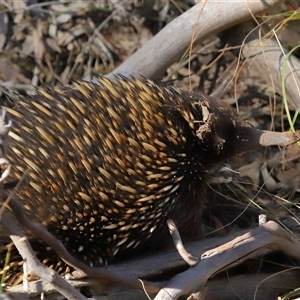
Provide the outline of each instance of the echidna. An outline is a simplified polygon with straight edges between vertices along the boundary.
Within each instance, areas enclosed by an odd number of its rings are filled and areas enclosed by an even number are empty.
[[[93,266],[102,265],[130,252],[161,248],[170,237],[166,225],[167,219],[173,219],[184,240],[191,240],[197,236],[201,220],[201,212],[205,199],[205,180],[207,172],[213,164],[257,146],[259,133],[247,124],[235,117],[228,108],[218,101],[200,94],[185,92],[144,79],[118,78],[111,80],[101,77],[98,83],[80,82],[74,84],[76,88],[56,87],[36,91],[36,95],[22,99],[14,109],[8,109],[14,122],[10,135],[8,157],[13,166],[12,174],[19,179],[26,169],[30,170],[27,180],[18,191],[18,196],[23,202],[31,219],[42,223],[55,236],[62,241],[66,248],[78,258]],[[34,239],[33,244],[41,259],[55,265],[55,256],[49,252],[43,244]]]

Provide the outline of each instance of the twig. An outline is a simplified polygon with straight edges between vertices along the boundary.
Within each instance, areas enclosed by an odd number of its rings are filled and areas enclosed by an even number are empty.
[[[86,298],[81,294],[70,284],[66,281],[61,278],[55,271],[49,269],[39,262],[35,255],[31,246],[23,232],[19,229],[12,217],[7,213],[3,211],[1,219],[1,224],[10,235],[11,238],[21,255],[23,259],[27,262],[28,271],[32,274],[36,275],[47,282],[51,283],[60,293],[69,299],[85,300]]]
[[[199,258],[189,253],[185,248],[183,244],[178,230],[173,220],[169,219],[167,222],[167,225],[169,230],[174,244],[178,252],[181,257],[189,266],[193,266],[197,264],[199,262]]]

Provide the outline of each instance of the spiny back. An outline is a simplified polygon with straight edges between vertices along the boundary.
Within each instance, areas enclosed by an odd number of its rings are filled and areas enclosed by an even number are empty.
[[[216,101],[203,96],[180,91],[171,87],[165,87],[148,80],[140,80],[132,78],[119,78],[111,80],[101,77],[98,84],[79,82],[74,84],[76,89],[57,87],[37,91],[36,95],[21,100],[15,108],[9,110],[13,118],[13,127],[10,136],[8,157],[13,165],[13,174],[19,178],[28,167],[30,171],[26,181],[22,186],[18,193],[32,219],[43,223],[75,256],[92,265],[101,265],[111,260],[119,253],[136,248],[160,248],[168,237],[166,222],[171,217],[184,237],[188,239],[195,237],[200,221],[200,214],[205,196],[203,186],[206,173],[211,164],[220,160],[226,156],[226,147],[223,147],[223,142],[232,129],[227,127],[225,115],[231,116],[226,109]],[[211,116],[214,120],[207,129],[210,135],[199,135],[199,129],[206,121],[202,111],[203,105],[214,111]]]

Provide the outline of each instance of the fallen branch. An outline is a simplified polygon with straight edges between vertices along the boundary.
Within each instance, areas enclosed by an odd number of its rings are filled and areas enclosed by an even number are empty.
[[[208,279],[221,270],[230,268],[247,260],[247,259],[270,253],[275,250],[280,250],[300,260],[300,242],[277,224],[271,221],[241,236],[233,238],[233,235],[221,238],[213,238],[195,242],[185,245],[188,252],[198,257],[201,257],[199,264],[182,272],[182,268],[186,265],[176,250],[152,255],[113,265],[106,266],[106,270],[113,274],[126,274],[127,276],[147,279],[148,281],[157,276],[172,271],[181,270],[181,272],[168,282],[160,282],[166,287],[160,291],[155,299],[176,299],[181,295],[187,295],[200,289],[207,285],[209,287],[208,294],[215,293],[218,288],[214,282],[214,279],[207,282]],[[111,286],[110,283],[89,278],[82,280],[69,281],[77,287],[88,286],[92,288],[97,288],[97,294],[101,294],[105,293],[109,295],[109,299],[119,299],[126,288],[119,285]],[[29,290],[34,296],[42,291],[55,292],[46,284],[29,283]],[[141,299],[144,292],[140,291],[129,290],[125,293],[131,295],[131,299]],[[240,288],[243,290],[250,289],[249,284],[242,286],[237,277],[235,292]],[[263,278],[270,276],[270,274],[260,274],[255,277],[255,282]],[[20,287],[12,287],[8,292],[20,292]],[[293,287],[297,284],[296,280],[296,269],[294,273]],[[251,291],[253,294],[257,285],[252,284]],[[235,276],[230,281],[234,284]],[[284,286],[281,286],[280,291],[284,291]],[[163,298],[167,293],[170,298]],[[269,284],[272,285],[272,279]]]
[[[1,224],[5,229],[14,243],[26,264],[30,273],[39,277],[46,282],[50,283],[57,291],[69,299],[79,300],[83,300],[88,299],[81,294],[69,283],[65,280],[60,277],[56,272],[48,268],[39,262],[35,255],[31,246],[27,238],[24,234],[15,223],[11,216],[7,212],[3,211],[1,217]]]
[[[203,290],[209,278],[222,269],[231,267],[242,262],[251,257],[256,257],[260,255],[270,253],[276,250],[280,250],[287,254],[300,260],[300,242],[275,222],[270,221],[265,224],[221,246],[206,252],[201,255],[201,261],[194,267],[189,268],[188,270],[173,277],[157,295],[154,300],[178,299],[180,296],[187,295]]]
[[[234,3],[234,10],[231,1],[202,1],[171,22],[123,63],[111,73],[105,75],[110,78],[115,75],[120,74],[127,76],[142,76],[152,79],[159,79],[169,66],[178,61],[188,52],[189,47],[199,43],[209,37],[217,34],[233,26],[244,22],[253,18],[253,15],[260,14],[280,4],[282,1],[269,0],[265,1],[242,1]]]

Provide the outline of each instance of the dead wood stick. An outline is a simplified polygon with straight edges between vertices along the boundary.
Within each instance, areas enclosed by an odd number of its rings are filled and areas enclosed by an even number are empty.
[[[192,276],[196,276],[195,281],[200,284],[202,279],[199,276],[203,273],[209,272],[208,277],[210,277],[216,272],[225,267],[230,267],[247,259],[251,256],[256,255],[261,251],[271,252],[271,248],[274,250],[274,247],[268,248],[264,248],[263,245],[268,239],[272,246],[272,238],[276,247],[280,244],[279,249],[295,257],[300,258],[299,242],[297,241],[287,232],[274,222],[269,222],[264,225],[250,232],[239,237],[230,236],[207,239],[191,243],[185,245],[188,252],[193,253],[199,257],[204,257],[197,266],[189,269],[181,274],[183,281],[186,276],[191,276],[189,272],[193,271]],[[162,275],[164,271],[178,268],[181,269],[185,264],[176,250],[169,252],[160,253],[120,263],[116,265],[110,265],[105,268],[110,272],[120,274],[127,272],[128,276],[133,276],[150,280],[152,276]],[[84,280],[77,280],[74,282],[78,287],[83,286],[92,286],[96,285],[99,293],[107,293],[110,285],[110,294],[120,295],[124,287],[116,285],[112,289],[111,285],[104,282],[95,281],[95,279],[88,278]],[[42,290],[43,285],[39,284],[29,283],[30,290],[34,293]],[[192,284],[194,279],[187,278],[186,281]],[[291,251],[285,251],[285,247],[292,247]],[[10,291],[18,291],[17,287],[12,287]],[[141,293],[137,297],[131,299],[141,299]],[[201,270],[194,270],[200,265]],[[170,285],[165,282],[167,289]],[[215,268],[215,262],[219,265]],[[111,299],[119,299],[117,296]],[[206,249],[213,249],[208,251]]]
[[[153,79],[159,79],[168,67],[182,58],[184,54],[188,52],[189,47],[199,43],[208,37],[223,31],[235,25],[251,19],[253,15],[260,14],[280,4],[282,2],[277,0],[255,1],[238,1],[233,3],[225,0],[215,1],[209,0],[207,1],[202,1],[171,22],[155,36],[112,72],[105,76],[112,77],[115,75],[120,74],[127,76],[142,76]]]
[[[47,282],[52,284],[53,287],[60,293],[69,299],[79,300],[83,300],[87,299],[69,283],[63,279],[53,270],[49,269],[39,262],[34,253],[25,235],[24,234],[15,223],[11,216],[7,212],[3,211],[1,217],[1,224],[5,229],[9,233],[10,237],[14,243],[22,257],[26,262],[29,270],[31,274],[36,275]]]
[[[287,254],[300,260],[300,242],[285,230],[273,221],[270,221],[265,224],[221,246],[206,252],[201,256],[201,261],[194,267],[189,268],[188,270],[173,277],[157,295],[155,300],[177,299],[183,295],[189,295],[194,292],[201,291],[210,277],[218,271],[229,267],[238,261],[239,262],[251,256],[264,253],[265,254],[276,250],[280,250]]]

